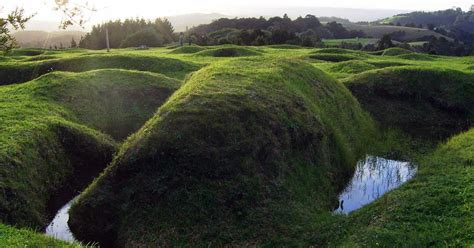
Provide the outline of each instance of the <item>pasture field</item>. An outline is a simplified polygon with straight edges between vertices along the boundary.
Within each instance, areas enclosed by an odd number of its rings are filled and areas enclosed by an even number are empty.
[[[0,246],[13,247],[78,247],[99,245],[105,247],[220,247],[224,246],[293,247],[389,247],[470,247],[474,243],[474,57],[450,57],[421,54],[398,48],[372,53],[334,48],[320,49],[286,45],[254,47],[234,46],[193,47],[165,47],[146,50],[120,49],[110,51],[18,49],[0,58]],[[408,183],[349,215],[332,214],[338,195],[354,173],[356,162],[368,154],[412,162],[417,165],[418,174]],[[69,243],[44,236],[42,232],[59,208],[78,194],[78,199],[71,207],[69,225],[79,242]],[[358,39],[368,44],[374,40]]]

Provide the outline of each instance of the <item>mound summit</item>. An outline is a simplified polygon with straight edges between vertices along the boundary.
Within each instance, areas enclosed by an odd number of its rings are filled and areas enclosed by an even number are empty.
[[[344,86],[309,64],[295,60],[266,59],[239,59],[216,63],[194,73],[142,129],[126,141],[111,165],[80,197],[70,210],[70,228],[80,240],[99,242],[102,246],[189,246],[212,242],[216,245],[248,245],[249,239],[255,244],[274,235],[282,235],[289,222],[305,223],[307,214],[330,210],[337,196],[337,190],[342,187],[353,171],[356,160],[364,151],[375,131],[371,120]]]

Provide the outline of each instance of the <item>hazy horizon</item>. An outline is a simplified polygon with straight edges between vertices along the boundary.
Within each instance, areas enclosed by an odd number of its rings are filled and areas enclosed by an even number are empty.
[[[447,9],[456,6],[466,10],[474,3],[466,0],[449,1],[430,1],[426,0],[416,1],[400,0],[396,2],[383,2],[372,0],[357,1],[353,0],[343,0],[329,4],[317,3],[306,0],[295,0],[290,4],[283,0],[261,1],[257,3],[250,0],[242,0],[237,2],[208,0],[197,1],[184,0],[177,2],[158,3],[154,1],[140,0],[119,2],[112,0],[97,0],[92,4],[98,11],[88,14],[88,26],[108,20],[133,17],[156,18],[200,13],[207,14],[216,13],[229,16],[270,16],[288,13],[290,17],[307,14],[315,14],[319,16],[335,16],[349,19],[353,21],[373,21],[378,18],[382,18],[401,13],[412,11],[429,11]],[[37,13],[32,21],[37,23],[60,22],[62,16],[60,12],[53,10],[54,0],[22,0],[0,4],[3,8],[2,15],[16,7],[23,7],[28,14]],[[69,1],[75,3],[86,3],[81,0]],[[36,28],[27,27],[32,30]]]

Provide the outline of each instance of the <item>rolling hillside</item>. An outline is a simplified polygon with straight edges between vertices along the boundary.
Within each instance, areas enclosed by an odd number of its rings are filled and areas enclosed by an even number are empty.
[[[67,243],[45,237],[41,231],[61,205],[78,196],[70,211],[69,224],[76,238],[86,244],[92,241],[119,247],[443,247],[468,247],[474,243],[474,170],[474,134],[473,129],[474,57],[452,57],[423,54],[400,48],[393,48],[375,53],[334,48],[320,49],[286,45],[262,46],[194,46],[172,46],[145,50],[115,49],[111,51],[78,49],[60,50],[18,49],[0,59],[0,244],[9,247],[83,247],[80,243]],[[331,211],[339,204],[338,196],[353,175],[358,163],[366,154],[411,162],[417,166],[417,172],[412,180],[348,215],[335,214]]]

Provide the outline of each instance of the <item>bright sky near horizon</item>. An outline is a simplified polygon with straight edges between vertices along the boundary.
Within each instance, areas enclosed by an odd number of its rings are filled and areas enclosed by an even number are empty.
[[[149,18],[161,16],[168,16],[192,13],[218,13],[230,15],[243,15],[250,10],[254,13],[260,9],[271,8],[300,7],[327,7],[350,8],[375,9],[425,10],[436,10],[452,8],[454,6],[460,7],[466,10],[474,3],[474,0],[399,0],[395,1],[373,0],[344,0],[332,1],[298,0],[262,0],[258,1],[252,0],[240,0],[236,1],[220,0],[177,0],[173,1],[141,0],[135,0],[131,1],[123,0],[69,0],[72,2],[88,2],[93,4],[99,11],[93,14],[91,21],[95,22],[112,19],[128,17],[142,17]],[[4,7],[3,13],[16,7],[17,6],[24,7],[28,13],[37,13],[36,20],[44,20],[53,21],[61,18],[60,13],[52,11],[54,0],[3,0],[0,5]]]

